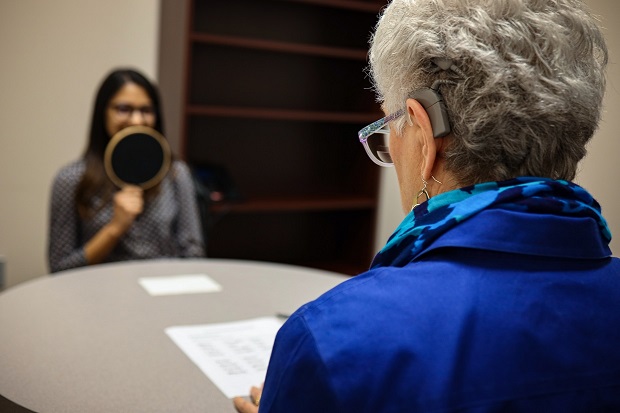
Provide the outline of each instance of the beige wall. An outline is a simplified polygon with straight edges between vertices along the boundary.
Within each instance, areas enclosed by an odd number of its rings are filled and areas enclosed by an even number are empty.
[[[590,143],[587,156],[580,165],[580,170],[576,181],[590,191],[600,203],[613,235],[611,247],[615,255],[620,255],[620,186],[619,182],[620,174],[620,3],[616,0],[585,0],[593,12],[599,16],[602,22],[610,51],[607,94],[605,100],[605,112],[599,130]],[[380,249],[404,216],[401,210],[396,177],[393,168],[383,168],[380,211],[377,231],[376,248]]]
[[[90,113],[95,91],[104,75],[116,65],[129,65],[139,69],[153,79],[156,74],[159,14],[159,0],[0,0],[0,218],[0,254],[6,261],[6,287],[47,273],[46,255],[48,207],[51,179],[60,167],[78,157],[84,148]]]
[[[610,52],[607,89],[603,118],[598,132],[589,144],[587,157],[581,164],[577,182],[588,189],[600,203],[613,235],[611,246],[612,250],[616,256],[620,256],[620,185],[618,181],[620,177],[620,35],[620,3],[616,0],[586,0],[591,8],[601,19]]]

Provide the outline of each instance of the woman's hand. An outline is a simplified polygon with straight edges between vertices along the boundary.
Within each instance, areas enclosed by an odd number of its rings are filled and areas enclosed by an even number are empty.
[[[233,399],[233,403],[237,412],[242,413],[257,413],[259,409],[259,405],[262,392],[262,386],[258,387],[253,386],[250,390],[250,396],[251,402],[242,397],[236,397]]]
[[[88,264],[96,264],[104,261],[115,247],[121,238],[131,226],[139,214],[142,212],[144,203],[143,198],[143,192],[141,188],[133,185],[125,187],[116,193],[113,198],[113,216],[110,222],[98,231],[84,246],[84,253]]]
[[[114,209],[113,216],[111,223],[117,227],[123,233],[131,226],[139,214],[142,213],[144,204],[143,195],[143,191],[140,187],[133,185],[129,185],[124,187],[114,195],[113,200]]]

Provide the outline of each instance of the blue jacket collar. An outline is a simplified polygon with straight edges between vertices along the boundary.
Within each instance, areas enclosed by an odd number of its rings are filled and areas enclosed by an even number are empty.
[[[607,244],[603,243],[597,223],[594,219],[586,217],[576,217],[554,216],[495,209],[484,211],[452,228],[440,236],[426,249],[417,254],[414,260],[431,251],[447,247],[473,248],[478,249],[521,254],[578,259],[598,259],[610,257],[612,253]]]

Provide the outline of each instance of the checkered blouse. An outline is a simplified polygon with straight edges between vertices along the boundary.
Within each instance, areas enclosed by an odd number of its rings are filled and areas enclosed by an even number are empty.
[[[186,164],[180,161],[174,161],[170,171],[161,184],[160,194],[145,203],[144,209],[104,262],[171,257],[201,257],[205,255],[200,221],[192,178]],[[85,170],[84,160],[79,160],[62,168],[54,179],[51,198],[49,241],[49,264],[51,272],[54,272],[87,265],[84,250],[85,244],[113,217],[113,206],[112,202],[97,211],[94,216],[86,220],[81,219],[77,211],[74,197],[77,186]],[[95,199],[95,203],[101,200]]]

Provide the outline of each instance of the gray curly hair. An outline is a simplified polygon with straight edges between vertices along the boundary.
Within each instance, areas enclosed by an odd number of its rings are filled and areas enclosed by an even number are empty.
[[[535,176],[569,180],[574,179],[578,163],[586,154],[586,144],[593,135],[600,119],[608,54],[603,36],[595,20],[581,0],[393,0],[384,10],[371,39],[369,69],[378,99],[389,114],[401,109],[412,92],[440,80],[440,91],[445,101],[452,129],[452,136],[442,156],[446,159],[446,167],[462,185],[506,179],[518,176]],[[451,59],[456,70],[434,70],[432,61],[435,57]],[[400,118],[394,122],[397,133],[402,133],[406,119]]]

